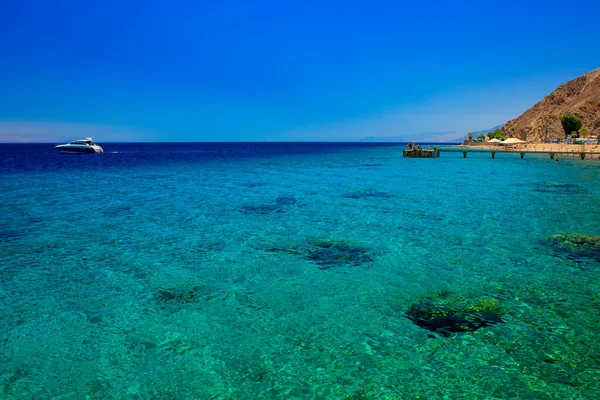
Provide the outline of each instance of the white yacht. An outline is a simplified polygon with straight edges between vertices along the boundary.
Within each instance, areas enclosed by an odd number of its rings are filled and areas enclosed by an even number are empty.
[[[95,154],[93,153],[102,154],[104,150],[98,145],[93,143],[92,138],[88,137],[86,139],[73,141],[67,144],[62,144],[54,147],[64,153],[88,153]]]

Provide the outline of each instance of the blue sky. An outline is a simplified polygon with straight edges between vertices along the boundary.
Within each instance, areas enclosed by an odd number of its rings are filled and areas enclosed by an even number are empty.
[[[96,141],[252,141],[357,140],[366,136],[407,136],[416,140],[457,138],[468,131],[486,129],[516,117],[562,83],[600,66],[600,1],[546,1],[458,2],[438,1],[404,3],[395,1],[343,2],[228,1],[210,2],[134,1],[107,1],[100,2],[3,0],[0,13],[0,141],[57,141],[93,135]]]

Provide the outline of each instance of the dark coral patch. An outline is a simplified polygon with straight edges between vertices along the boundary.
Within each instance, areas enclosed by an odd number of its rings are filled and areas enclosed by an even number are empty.
[[[241,211],[245,214],[260,214],[277,213],[281,213],[285,212],[285,208],[278,204],[247,204],[241,206]]]
[[[258,204],[246,204],[241,206],[241,211],[246,214],[259,214],[278,213],[282,213],[288,211],[292,206],[297,205],[297,199],[292,196],[278,196],[274,201],[274,202]]]
[[[276,198],[275,203],[279,205],[294,205],[297,203],[297,199],[295,197],[291,196],[281,196]]]
[[[197,288],[177,288],[170,287],[166,288],[159,288],[156,295],[156,304],[187,304],[196,301],[198,297]]]
[[[116,206],[114,207],[110,207],[103,210],[103,214],[106,216],[110,216],[126,214],[130,213],[132,211],[132,207],[130,206]]]
[[[6,242],[19,238],[24,235],[25,235],[25,232],[12,230],[8,230],[6,231],[0,231],[0,242]]]
[[[300,256],[317,264],[321,270],[325,270],[340,267],[354,267],[373,262],[375,257],[370,248],[365,247],[341,240],[311,238],[307,243],[303,243],[299,245],[277,246],[268,248],[264,251],[273,252],[283,252]]]
[[[535,184],[535,185],[533,190],[538,192],[547,193],[553,193],[570,195],[577,194],[585,193],[587,191],[579,185],[568,183],[544,182]]]
[[[202,254],[208,255],[213,253],[222,251],[227,248],[228,245],[226,241],[220,240],[215,240],[211,241],[203,241],[199,243],[198,247],[190,251]]]
[[[459,332],[472,332],[484,327],[503,322],[500,316],[494,313],[486,314],[478,314],[456,310],[446,307],[437,307],[426,303],[424,304],[413,304],[407,312],[407,317],[417,325],[428,330],[436,332],[444,336]]]
[[[555,248],[560,253],[565,254],[568,258],[576,261],[584,259],[589,259],[597,261],[600,261],[600,236],[577,234],[557,234],[549,236],[545,240],[546,244]]]
[[[373,255],[369,248],[360,246],[344,241],[339,241],[316,239],[312,239],[305,251],[305,258],[314,262],[319,265],[319,269],[324,270],[336,267],[351,266],[349,267],[359,266],[363,264],[373,262]]]
[[[405,315],[409,319],[418,326],[446,337],[453,333],[466,332],[472,332],[485,327],[494,325],[499,323],[503,323],[502,318],[504,311],[497,301],[490,299],[484,298],[473,301],[467,301],[459,297],[447,294],[449,293],[444,291],[444,295],[429,297],[423,299],[417,303],[411,305]]]
[[[267,185],[267,183],[265,182],[247,182],[243,183],[240,183],[240,186],[247,187],[259,187]]]

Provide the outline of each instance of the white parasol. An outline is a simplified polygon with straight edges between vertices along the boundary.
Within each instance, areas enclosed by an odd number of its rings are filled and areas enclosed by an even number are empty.
[[[508,144],[515,144],[526,143],[526,142],[517,138],[508,138],[508,139],[501,143]]]

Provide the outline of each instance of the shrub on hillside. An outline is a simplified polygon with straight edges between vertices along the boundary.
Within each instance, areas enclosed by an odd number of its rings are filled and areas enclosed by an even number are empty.
[[[561,117],[561,123],[566,137],[573,134],[573,131],[577,133],[582,126],[582,122],[581,119],[574,115],[570,114],[566,114]]]

